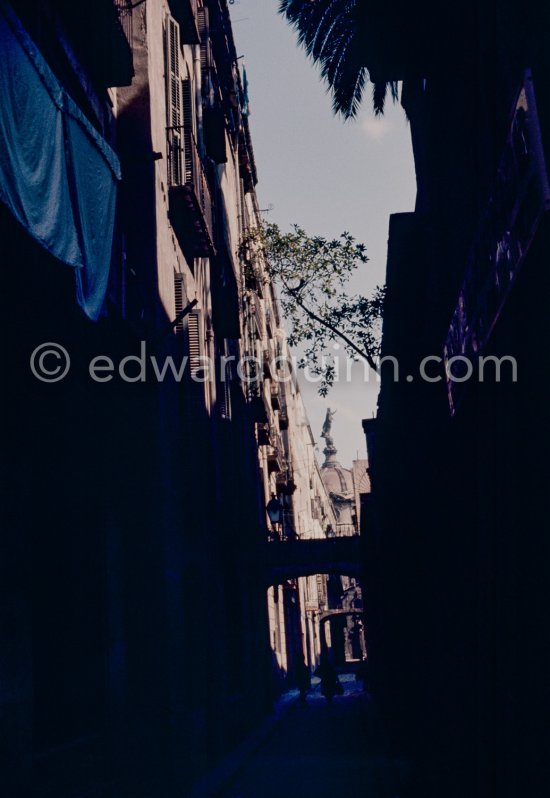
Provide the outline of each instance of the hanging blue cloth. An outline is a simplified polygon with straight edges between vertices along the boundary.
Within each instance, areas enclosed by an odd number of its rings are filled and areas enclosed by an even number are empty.
[[[120,178],[120,166],[117,156],[84,116],[57,80],[8,4],[0,2],[0,198],[30,235],[55,257],[75,269],[78,301],[90,319],[97,319],[101,311],[107,289],[110,264],[115,213],[117,182]]]

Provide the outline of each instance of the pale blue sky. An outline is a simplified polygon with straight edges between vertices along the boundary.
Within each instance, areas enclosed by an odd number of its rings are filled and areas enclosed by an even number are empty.
[[[415,195],[414,170],[408,125],[401,107],[389,104],[383,119],[376,120],[370,108],[370,85],[358,119],[347,123],[333,115],[330,98],[315,66],[297,45],[295,33],[277,12],[278,0],[238,0],[230,7],[238,55],[244,55],[249,83],[251,131],[259,178],[257,189],[261,208],[274,207],[268,216],[285,230],[296,221],[310,233],[333,237],[346,230],[366,244],[370,262],[359,271],[352,284],[352,290],[366,294],[373,285],[384,282],[389,217],[390,213],[413,210]],[[332,389],[326,399],[319,397],[314,386],[301,381],[302,390],[314,435],[318,441],[327,406],[337,410],[333,430],[341,464],[348,466],[357,455],[365,457],[365,442],[360,422],[375,412],[378,386],[372,374],[369,384],[364,383],[362,366],[356,365],[352,384],[340,383]]]

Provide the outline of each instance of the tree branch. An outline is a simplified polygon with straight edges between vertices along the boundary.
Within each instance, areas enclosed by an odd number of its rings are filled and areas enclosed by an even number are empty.
[[[296,303],[309,317],[329,330],[344,341],[350,348],[367,361],[368,365],[377,373],[378,369],[373,356],[370,352],[363,350],[359,347],[339,329],[328,322],[308,308],[297,294],[295,290],[290,288],[286,282],[282,280],[286,290],[293,298]]]

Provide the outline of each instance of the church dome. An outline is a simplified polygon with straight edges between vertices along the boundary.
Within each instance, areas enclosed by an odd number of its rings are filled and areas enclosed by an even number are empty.
[[[342,467],[335,459],[328,462],[328,457],[321,469],[321,478],[328,492],[340,495],[344,495],[348,494],[353,495],[353,479],[351,470]]]
[[[325,460],[321,468],[321,478],[331,499],[337,520],[337,526],[348,534],[354,523],[354,509],[355,497],[353,475],[352,470],[342,467],[336,458],[337,452],[332,435],[332,418],[334,414],[329,408],[321,435],[327,443],[324,450]]]

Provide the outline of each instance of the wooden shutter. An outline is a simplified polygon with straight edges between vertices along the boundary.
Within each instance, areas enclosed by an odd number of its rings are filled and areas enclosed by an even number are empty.
[[[241,236],[243,236],[245,231],[248,226],[247,212],[245,200],[245,196],[244,185],[243,180],[239,178],[238,189],[238,200],[239,204],[240,218]]]
[[[186,78],[182,82],[183,123],[183,138],[185,161],[185,183],[194,183],[194,164],[193,157],[194,153],[193,142],[193,104],[192,87],[190,79]]]
[[[180,33],[179,24],[171,17],[167,18],[165,51],[166,55],[166,96],[168,139],[168,179],[169,185],[181,185],[182,179],[183,146],[182,135],[182,109],[180,63]]]
[[[208,387],[207,370],[202,360],[204,353],[204,347],[202,317],[202,311],[193,310],[187,316],[186,333],[187,355],[188,359],[186,367],[186,374],[188,378],[185,398],[186,412],[194,425],[198,424],[204,413]],[[193,426],[193,432],[197,433],[198,428]]]
[[[173,18],[169,17],[167,26],[166,57],[167,62],[166,67],[168,103],[167,101],[168,119],[168,127],[176,127],[181,125],[181,112],[180,57],[180,38],[179,25]]]
[[[212,64],[212,47],[210,38],[209,23],[209,13],[208,9],[203,7],[197,11],[197,17],[200,40],[200,55],[201,65],[202,93],[204,98],[208,97],[211,86],[211,80],[210,71]]]
[[[204,372],[204,367],[201,361],[201,357],[203,353],[202,347],[201,330],[201,311],[192,311],[188,316],[188,324],[187,328],[188,342],[188,362],[191,376],[203,376]]]
[[[177,272],[174,276],[175,313],[176,317],[183,311],[184,305],[184,286],[183,275]],[[182,317],[178,322],[175,328],[176,334],[182,334],[184,329],[184,321]]]
[[[222,374],[223,381],[221,387],[221,391],[220,410],[222,418],[227,420],[231,420],[231,389],[232,371],[230,362],[224,362],[224,371]]]

